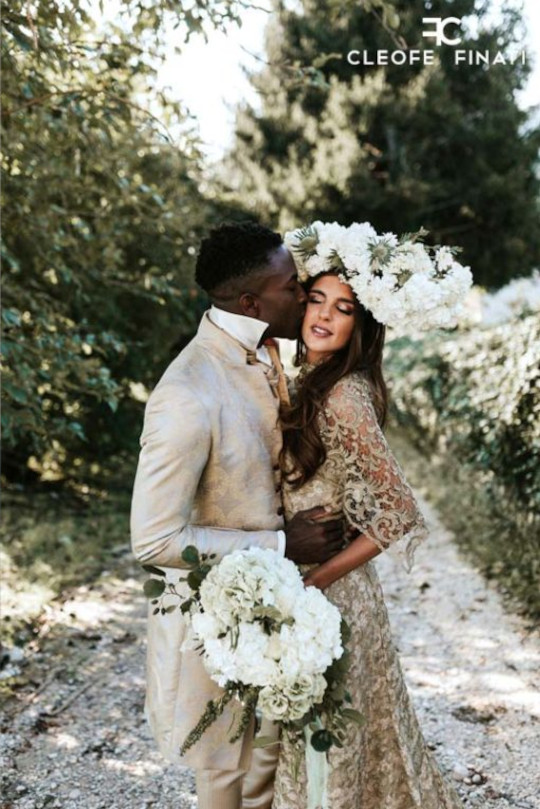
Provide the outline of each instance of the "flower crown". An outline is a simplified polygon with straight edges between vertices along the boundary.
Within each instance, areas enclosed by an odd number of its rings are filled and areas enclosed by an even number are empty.
[[[369,223],[354,223],[347,227],[334,223],[316,221],[308,226],[286,233],[284,240],[293,256],[301,282],[326,272],[336,272],[343,282],[349,284],[360,303],[371,312],[377,321],[400,332],[453,327],[461,314],[463,300],[472,283],[470,268],[462,266],[453,258],[460,248],[443,246],[429,247],[421,242],[428,232],[424,229],[398,237],[392,233],[378,234]]]

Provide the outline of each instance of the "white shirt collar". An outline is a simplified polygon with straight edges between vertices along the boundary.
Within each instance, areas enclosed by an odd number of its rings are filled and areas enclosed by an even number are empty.
[[[261,320],[231,313],[212,305],[209,314],[210,321],[241,343],[247,348],[257,352],[258,358],[267,362],[267,352],[264,346],[257,348],[262,336],[267,329],[269,324]]]

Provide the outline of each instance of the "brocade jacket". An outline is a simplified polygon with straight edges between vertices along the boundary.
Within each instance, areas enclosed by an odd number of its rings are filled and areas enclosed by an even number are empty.
[[[278,423],[278,400],[265,373],[265,365],[253,362],[253,353],[211,321],[205,313],[196,336],[169,366],[147,402],[140,454],[133,495],[131,522],[132,546],[138,561],[163,568],[168,579],[176,583],[182,574],[182,549],[194,544],[201,553],[216,553],[218,558],[237,549],[255,547],[279,549],[278,530],[283,528],[278,459],[282,438]],[[160,751],[168,760],[179,761],[181,745],[200,717],[209,700],[223,692],[209,677],[196,650],[181,650],[187,630],[180,610],[154,616],[152,606],[149,611],[148,637],[146,714]],[[245,755],[250,746],[227,741],[235,707],[231,702],[224,714],[180,760],[195,768],[228,770],[246,766]]]

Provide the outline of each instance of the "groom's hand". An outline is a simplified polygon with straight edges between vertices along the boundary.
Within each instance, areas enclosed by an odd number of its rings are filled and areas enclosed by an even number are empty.
[[[342,519],[329,519],[329,513],[325,507],[316,507],[298,512],[294,516],[287,524],[285,528],[286,540],[285,556],[298,564],[312,564],[326,562],[343,548],[344,525]]]

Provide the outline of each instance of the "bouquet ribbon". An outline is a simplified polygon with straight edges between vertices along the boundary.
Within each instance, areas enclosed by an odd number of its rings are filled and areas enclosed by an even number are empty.
[[[326,752],[319,752],[314,749],[311,744],[312,731],[307,725],[304,729],[305,743],[305,753],[307,780],[307,809],[328,809],[328,778],[329,770]]]

